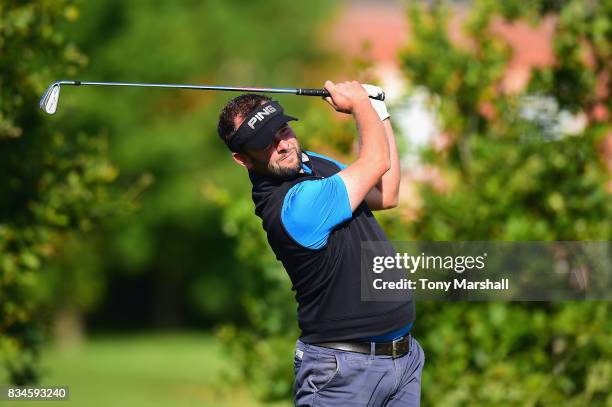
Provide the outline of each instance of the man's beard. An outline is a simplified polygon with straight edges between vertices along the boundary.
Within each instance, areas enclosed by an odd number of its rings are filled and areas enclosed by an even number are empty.
[[[270,162],[264,163],[253,159],[255,172],[273,176],[282,179],[291,179],[296,177],[302,169],[302,152],[299,145],[293,149],[286,153],[284,157],[295,153],[297,158],[295,164],[291,166],[281,166],[278,162],[274,163]]]

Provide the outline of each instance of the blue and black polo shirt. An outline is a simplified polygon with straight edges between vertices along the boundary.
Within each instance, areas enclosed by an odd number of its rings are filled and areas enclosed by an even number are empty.
[[[414,304],[409,298],[401,302],[361,301],[360,273],[361,241],[388,241],[367,205],[364,201],[352,213],[347,190],[342,179],[337,173],[345,166],[327,157],[307,151],[303,156],[303,173],[289,181],[250,172],[256,214],[262,219],[269,243],[278,258],[283,264],[292,282],[298,304],[298,322],[302,331],[301,340],[308,343],[355,340],[388,341],[406,334],[411,328],[415,315]],[[393,246],[388,244],[389,253],[394,252]]]

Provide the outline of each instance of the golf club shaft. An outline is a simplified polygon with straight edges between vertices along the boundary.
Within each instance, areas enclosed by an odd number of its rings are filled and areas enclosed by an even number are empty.
[[[207,85],[185,84],[165,84],[143,83],[111,82],[70,81],[65,80],[57,82],[61,85],[68,85],[79,86],[83,85],[92,86],[122,86],[141,87],[164,88],[170,88],[219,91],[254,92],[265,93],[269,93],[292,94],[306,96],[313,96],[326,97],[330,96],[329,92],[325,89],[291,88],[272,88],[250,87],[241,87],[219,86]],[[384,100],[384,93],[369,98]]]

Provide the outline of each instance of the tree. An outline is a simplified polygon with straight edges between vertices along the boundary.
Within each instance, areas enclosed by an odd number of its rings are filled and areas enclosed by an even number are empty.
[[[415,85],[426,87],[438,105],[438,114],[442,129],[451,142],[448,148],[423,151],[423,161],[440,169],[449,188],[443,192],[427,184],[420,186],[423,203],[418,217],[413,223],[381,216],[388,236],[395,240],[582,240],[610,238],[611,200],[604,187],[607,175],[597,149],[610,126],[593,115],[591,108],[603,104],[610,108],[609,99],[596,92],[594,78],[609,72],[610,2],[590,2],[586,8],[579,2],[532,2],[483,0],[472,2],[463,28],[468,45],[453,43],[446,28],[453,9],[445,2],[431,2],[428,7],[416,5],[409,10],[411,37],[401,55],[404,74]],[[603,303],[547,303],[543,304],[475,303],[418,303],[415,336],[423,345],[427,354],[422,393],[425,405],[609,405],[608,385],[612,377],[610,343],[610,305]],[[293,322],[294,304],[278,290],[288,290],[287,281],[278,279],[281,271],[270,254],[257,220],[252,218],[251,207],[246,203],[230,205],[224,216],[225,230],[238,239],[238,252],[251,260],[248,277],[261,283],[247,295],[249,330],[228,328],[220,332],[232,344],[246,377],[256,386],[259,396],[270,399],[289,396],[293,374],[289,362],[297,330]],[[548,16],[556,16],[555,45],[557,64],[533,72],[528,87],[519,93],[504,93],[502,83],[513,49],[491,29],[494,21],[529,21],[536,24]],[[590,120],[580,135],[568,136],[558,132],[557,114],[542,117],[523,114],[528,103],[535,100],[536,104],[553,103],[557,111],[586,112]],[[593,52],[594,65],[580,58],[585,47]],[[214,195],[221,204],[231,198],[217,191]],[[335,131],[328,131],[324,140],[335,139]]]
[[[0,203],[0,359],[7,377],[3,380],[20,386],[36,382],[40,375],[37,363],[41,346],[45,341],[51,306],[57,298],[54,292],[47,292],[41,280],[48,275],[50,264],[68,236],[90,232],[98,219],[113,211],[118,202],[109,187],[118,173],[107,158],[105,138],[100,134],[90,135],[64,122],[44,117],[37,109],[38,99],[50,82],[60,76],[73,74],[87,61],[66,38],[59,26],[76,20],[79,12],[71,0],[50,1],[4,1],[0,7],[0,188],[2,196]]]
[[[610,175],[603,164],[599,146],[610,131],[610,124],[601,113],[602,106],[610,112],[610,98],[597,87],[610,71],[611,2],[485,1],[474,1],[463,24],[465,43],[459,44],[449,37],[448,22],[453,9],[445,2],[434,3],[431,7],[413,6],[410,10],[411,39],[402,53],[403,72],[416,85],[424,86],[439,103],[438,116],[443,133],[451,141],[446,148],[424,151],[424,161],[440,169],[448,186],[444,192],[423,184],[421,215],[402,232],[405,238],[426,240],[610,240],[612,201],[604,186]],[[419,304],[416,333],[427,354],[422,393],[427,405],[609,405],[612,400],[608,389],[612,377],[611,333],[610,304],[593,302],[581,303],[553,303]],[[546,16],[555,18],[554,43],[555,64],[533,70],[527,87],[518,93],[505,92],[502,83],[513,49],[492,28],[495,21],[540,23]],[[565,135],[557,120],[562,111],[585,114],[589,121],[579,134]],[[539,114],[537,108],[545,103],[552,106],[552,114]]]
[[[92,316],[89,321],[92,328],[174,328],[185,327],[208,328],[217,323],[231,321],[237,323],[245,320],[244,304],[237,298],[242,291],[249,260],[236,261],[234,237],[224,234],[222,212],[228,207],[250,203],[248,180],[233,162],[215,130],[221,106],[238,93],[137,89],[83,89],[71,94],[67,88],[62,101],[64,111],[73,111],[72,120],[80,125],[107,128],[109,136],[109,153],[120,170],[119,185],[127,185],[145,174],[152,183],[142,197],[139,215],[111,219],[96,243],[96,253],[104,273],[112,283],[136,282],[141,312],[124,325],[111,325],[115,320]],[[131,2],[91,0],[83,8],[80,21],[70,31],[78,46],[93,60],[81,76],[113,81],[192,83],[274,86],[302,82],[313,65],[321,66],[319,52],[313,44],[314,29],[326,10],[325,1],[289,4],[280,0],[252,3],[240,1],[215,2],[169,1],[155,2]],[[136,302],[133,296],[126,296],[102,299],[98,312],[108,314],[112,306],[125,310]],[[316,99],[277,95],[287,110],[298,111]],[[209,189],[213,185],[220,185],[233,196],[219,209],[214,203]]]

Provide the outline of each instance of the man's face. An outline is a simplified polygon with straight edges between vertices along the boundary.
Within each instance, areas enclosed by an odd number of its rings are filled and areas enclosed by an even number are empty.
[[[273,175],[285,179],[295,177],[301,170],[302,159],[301,161],[302,152],[298,141],[295,134],[289,125],[286,122],[275,134],[271,143],[265,149],[252,150],[250,149],[238,155],[243,156],[243,165],[252,170],[259,173]]]

